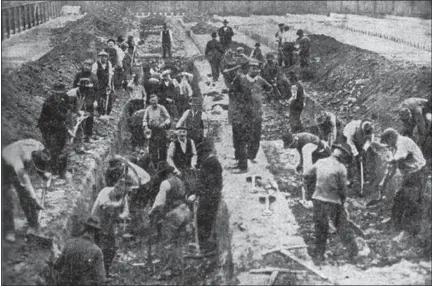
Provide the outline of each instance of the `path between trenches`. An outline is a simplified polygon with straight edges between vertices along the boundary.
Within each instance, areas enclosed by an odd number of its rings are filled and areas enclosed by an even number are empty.
[[[283,150],[282,141],[267,141],[261,140],[261,147],[257,157],[258,164],[250,163],[248,173],[240,175],[231,173],[226,167],[234,164],[231,127],[227,121],[227,111],[224,110],[220,115],[210,115],[210,119],[221,122],[220,132],[215,144],[221,163],[225,169],[223,174],[224,186],[223,195],[227,203],[230,215],[230,230],[232,234],[232,241],[233,259],[236,277],[241,285],[264,285],[267,281],[270,275],[250,274],[249,270],[258,268],[278,266],[288,268],[297,268],[298,264],[292,264],[285,260],[281,265],[277,259],[267,259],[261,254],[267,250],[282,246],[300,245],[305,243],[299,232],[299,227],[292,211],[292,206],[297,203],[295,199],[289,199],[286,203],[284,195],[278,193],[276,201],[272,206],[275,215],[265,218],[261,213],[265,207],[258,202],[258,195],[250,193],[245,177],[255,174],[259,174],[265,179],[275,179],[269,170],[269,164],[263,150],[276,149],[280,157],[276,160],[286,162],[287,168],[293,170],[297,162],[298,153],[293,150]],[[415,264],[405,260],[386,267],[360,268],[353,264],[335,265],[327,265],[317,268],[331,283],[344,285],[403,284],[423,284],[427,267],[422,264],[420,268]],[[328,284],[325,280],[318,278],[313,278],[307,274],[288,281],[294,284]],[[207,85],[203,80],[199,83],[203,95],[213,91],[220,92],[226,87],[221,79],[214,87]],[[314,265],[305,248],[304,249],[290,251],[308,265]],[[256,41],[237,31],[235,40],[252,47]],[[211,74],[208,62],[197,62],[201,75]],[[196,41],[201,50],[209,39],[209,35],[195,35]],[[208,114],[214,104],[212,97],[204,96],[204,107]],[[264,105],[264,118],[271,117],[275,110],[268,105]],[[261,44],[261,48],[265,54],[273,49]],[[223,101],[227,101],[226,94]],[[194,25],[191,23],[184,26]]]

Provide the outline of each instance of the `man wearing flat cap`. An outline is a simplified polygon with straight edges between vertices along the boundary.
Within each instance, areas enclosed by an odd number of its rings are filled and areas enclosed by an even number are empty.
[[[15,228],[13,210],[13,189],[15,189],[28,223],[28,233],[39,233],[38,211],[44,208],[40,204],[33,186],[30,175],[36,173],[44,180],[48,180],[51,175],[49,172],[51,156],[49,152],[41,142],[33,139],[23,139],[10,144],[3,148],[1,153],[2,159],[2,209],[3,230],[5,231],[5,240],[11,242],[15,242]]]
[[[58,274],[58,285],[101,285],[105,283],[106,277],[102,250],[96,245],[95,241],[101,230],[99,217],[91,216],[83,223],[84,227],[83,233],[78,237],[72,238],[67,241],[61,254],[55,263],[54,268]]]
[[[187,138],[188,128],[180,126],[176,128],[177,134],[177,140],[170,143],[167,153],[167,161],[169,165],[173,167],[176,174],[181,174],[191,169],[195,169],[197,162],[197,153],[194,141]]]
[[[191,108],[186,110],[181,117],[177,123],[175,127],[185,127],[188,131],[187,135],[189,139],[193,140],[195,144],[200,144],[204,137],[204,124],[203,119],[205,119],[205,115],[202,111],[202,101],[199,97],[195,97],[190,100],[189,104],[190,104]]]
[[[76,74],[75,79],[73,84],[74,90],[69,90],[68,95],[76,98],[75,112],[81,111],[81,110],[89,113],[89,117],[85,121],[83,124],[84,130],[84,140],[88,142],[90,138],[93,134],[94,112],[94,107],[97,106],[98,97],[99,89],[99,85],[97,76],[91,71],[93,63],[93,59],[86,59],[83,63],[82,70]]]
[[[65,86],[63,83],[56,83],[53,88],[52,93],[44,102],[38,122],[38,127],[39,127],[46,146],[51,154],[51,163],[50,165],[51,171],[54,175],[58,175],[62,178],[65,178],[67,167],[67,154],[65,147],[69,137],[67,124],[69,107],[69,100]]]
[[[220,71],[221,63],[224,52],[224,50],[221,44],[217,39],[217,35],[216,31],[211,33],[212,40],[211,40],[207,43],[205,51],[205,55],[209,62],[211,67],[212,73],[213,81],[218,81],[220,73]]]
[[[352,155],[350,145],[343,143],[340,145],[333,145],[333,152],[331,156],[326,158],[321,159],[311,166],[305,166],[303,174],[307,186],[315,186],[314,190],[307,190],[308,194],[313,193],[312,197],[308,197],[308,200],[312,199],[313,203],[313,216],[315,228],[315,248],[313,257],[315,263],[321,264],[325,259],[324,255],[329,231],[329,219],[331,220],[341,238],[342,243],[348,248],[348,253],[349,259],[354,259],[358,253],[358,247],[355,240],[354,234],[348,224],[347,213],[344,206],[347,194],[347,170],[346,166],[351,162]],[[311,181],[316,183],[311,185]]]
[[[108,53],[103,50],[98,54],[98,61],[92,65],[92,73],[97,76],[99,88],[97,98],[98,98],[97,107],[98,113],[101,115],[110,114],[112,108],[113,100],[111,94],[113,87],[113,80],[114,72],[113,67],[110,61],[108,61]]]
[[[298,76],[295,71],[290,71],[288,77],[291,86],[290,91],[291,89],[291,96],[288,101],[289,109],[289,120],[291,132],[295,133],[300,132],[303,128],[301,120],[301,115],[304,107],[304,103],[305,97],[303,84],[298,80]]]
[[[228,26],[228,21],[225,19],[223,22],[223,27],[219,28],[218,33],[220,41],[222,45],[224,51],[226,51],[230,47],[232,40],[233,35],[234,37],[234,33],[232,28]]]
[[[271,90],[273,87],[259,75],[259,63],[255,60],[251,60],[248,65],[249,69],[248,74],[244,75],[239,72],[237,77],[234,81],[233,88],[235,91],[235,109],[232,116],[233,137],[235,153],[235,157],[239,160],[237,167],[241,172],[247,172],[247,158],[254,162],[260,146],[260,142],[262,123],[262,99],[264,91],[262,87]]]
[[[199,157],[200,164],[198,189],[195,194],[198,198],[197,218],[198,236],[201,251],[205,253],[215,250],[216,244],[215,242],[211,240],[211,236],[220,202],[222,198],[223,178],[222,174],[223,170],[215,152],[213,142],[209,139],[205,139],[202,143],[197,146],[197,150]]]
[[[104,187],[99,193],[94,203],[90,214],[99,218],[101,222],[101,227],[102,231],[97,245],[102,249],[104,262],[105,271],[108,279],[114,276],[110,272],[110,267],[118,249],[115,234],[115,226],[125,212],[125,208],[129,207],[126,201],[126,196],[130,191],[135,182],[133,180],[129,175],[123,173],[121,178],[111,187]]]
[[[276,33],[275,36],[277,40],[278,44],[278,62],[279,66],[282,66],[283,58],[282,49],[284,30],[284,25],[285,24],[281,23],[279,24],[278,25],[279,29]]]
[[[253,49],[251,56],[251,58],[256,59],[259,63],[260,61],[260,68],[262,68],[263,64],[265,61],[264,56],[260,48],[260,43],[257,42],[255,45],[255,49]]]
[[[175,85],[170,75],[171,71],[168,69],[164,71],[163,71],[161,75],[162,79],[159,85],[158,95],[159,97],[159,104],[163,105],[168,111],[173,118],[175,118],[177,114],[176,115],[177,111],[176,105],[172,104],[177,94]]]

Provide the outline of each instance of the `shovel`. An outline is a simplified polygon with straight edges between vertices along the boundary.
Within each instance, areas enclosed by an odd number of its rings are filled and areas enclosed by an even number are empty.
[[[47,237],[42,235],[38,233],[31,233],[27,234],[27,241],[28,243],[38,245],[45,248],[50,248],[54,245],[53,244],[52,238]],[[50,174],[48,179],[44,186],[41,196],[41,204],[44,209],[45,206],[46,191],[50,188],[52,180],[52,178],[51,174]],[[41,209],[38,213],[38,223],[40,223],[42,210]]]
[[[360,160],[360,189],[359,196],[362,197],[364,196],[364,174],[363,163],[363,159],[361,155]]]
[[[77,122],[72,130],[68,130],[68,131],[71,136],[70,143],[73,143],[76,137],[76,134],[81,125],[81,123],[89,117],[89,114],[85,112],[81,111],[79,113],[79,118],[78,116]]]

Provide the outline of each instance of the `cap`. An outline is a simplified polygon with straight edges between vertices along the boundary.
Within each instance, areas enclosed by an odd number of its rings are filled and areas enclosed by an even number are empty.
[[[374,129],[374,128],[371,122],[369,121],[364,121],[362,124],[362,129],[365,134],[368,135],[372,134],[372,133]]]
[[[67,92],[66,89],[66,88],[65,84],[61,83],[58,83],[54,84],[52,92],[55,93],[63,94]]]
[[[153,93],[153,94],[150,95],[150,99],[153,98],[158,98],[158,95]]]
[[[111,42],[115,43],[115,40],[111,38],[107,40],[107,43]]]
[[[228,22],[225,18],[223,22],[224,23],[228,23]]]
[[[285,24],[281,23],[277,25],[280,27],[283,27],[284,25]]]
[[[260,43],[257,42],[255,45],[255,47],[260,47]]]
[[[85,222],[83,223],[86,228],[90,228],[98,230],[101,230],[100,219],[96,216],[89,216]]]
[[[47,172],[49,169],[49,164],[51,160],[51,155],[49,151],[50,150],[44,149],[43,150],[39,150],[35,151],[32,152],[32,159],[36,168],[37,169],[43,172]]]
[[[396,138],[397,138],[398,134],[399,134],[395,129],[391,128],[387,128],[381,135],[381,140],[380,138],[381,143],[386,143],[390,140]]]
[[[162,72],[161,75],[163,77],[168,75],[172,72],[170,70],[166,70]]]
[[[103,50],[99,52],[98,56],[108,56],[108,53],[104,50]]]
[[[189,100],[189,104],[192,105],[201,105],[202,103],[201,98],[197,97],[193,97]]]
[[[260,62],[254,59],[252,59],[246,64],[249,66],[259,66],[260,64]]]
[[[352,153],[351,148],[348,143],[342,142],[344,143],[337,144],[333,144],[332,147],[334,149],[338,149],[344,152],[343,154],[346,156],[344,156],[345,158],[350,157],[348,158],[352,157]]]
[[[183,126],[178,126],[180,127],[176,127],[176,130],[183,130],[188,131],[188,128],[187,128]]]
[[[274,59],[275,58],[273,54],[269,53],[266,55],[266,59]]]
[[[153,77],[149,79],[149,83],[154,84],[158,84],[159,82],[160,81],[156,78],[153,78]]]
[[[118,36],[117,41],[119,42],[123,42],[125,40],[123,36]]]
[[[84,60],[83,64],[93,64],[93,60],[91,59],[88,59]]]
[[[304,33],[302,29],[298,29],[296,33],[298,35],[303,35],[303,33]]]
[[[212,32],[211,35],[212,38],[216,38],[217,37],[217,33],[216,32]]]
[[[169,172],[173,172],[174,170],[175,169],[171,166],[165,161],[160,161],[157,166],[157,173],[159,174]]]
[[[240,46],[241,47],[237,47],[237,49],[235,50],[240,51],[244,50],[244,48]]]
[[[405,120],[403,121],[408,120],[409,120],[411,116],[411,113],[409,109],[405,107],[399,110],[399,115],[400,119]]]

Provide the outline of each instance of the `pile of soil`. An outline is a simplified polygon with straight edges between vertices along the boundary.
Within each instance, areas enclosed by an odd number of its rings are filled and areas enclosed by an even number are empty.
[[[216,28],[213,26],[204,22],[199,22],[191,28],[194,34],[199,35],[206,34],[210,34],[215,31],[216,31]]]
[[[193,14],[189,13],[182,17],[184,23],[199,22],[205,22],[209,21],[211,17],[210,16],[208,13],[198,14],[199,13],[195,13]]]
[[[36,61],[25,64],[18,70],[8,73],[2,71],[2,147],[22,138],[33,138],[41,141],[40,133],[36,126],[44,99],[48,96],[53,85],[58,82],[63,82],[67,87],[71,87],[75,75],[84,59],[94,57],[98,51],[107,46],[96,38],[96,35],[111,37],[114,32],[125,34],[127,29],[127,20],[118,26],[123,28],[112,29],[109,25],[98,28],[94,24],[109,16],[113,19],[121,19],[125,16],[120,14],[121,8],[117,11],[113,7],[119,4],[107,2],[108,8],[106,13],[99,11],[98,15],[89,14],[78,21],[71,23],[60,29],[56,29],[53,41],[56,45],[54,49]]]
[[[426,98],[432,92],[431,69],[425,66],[421,67],[410,64],[395,63],[375,53],[338,42],[333,38],[323,35],[311,35],[311,58],[315,59],[312,68],[315,75],[312,81],[312,88],[319,91],[319,95],[312,97],[326,108],[337,112],[346,122],[352,119],[370,117],[375,119],[383,129],[392,126],[400,127],[396,111],[399,104],[405,99],[412,97]]]

